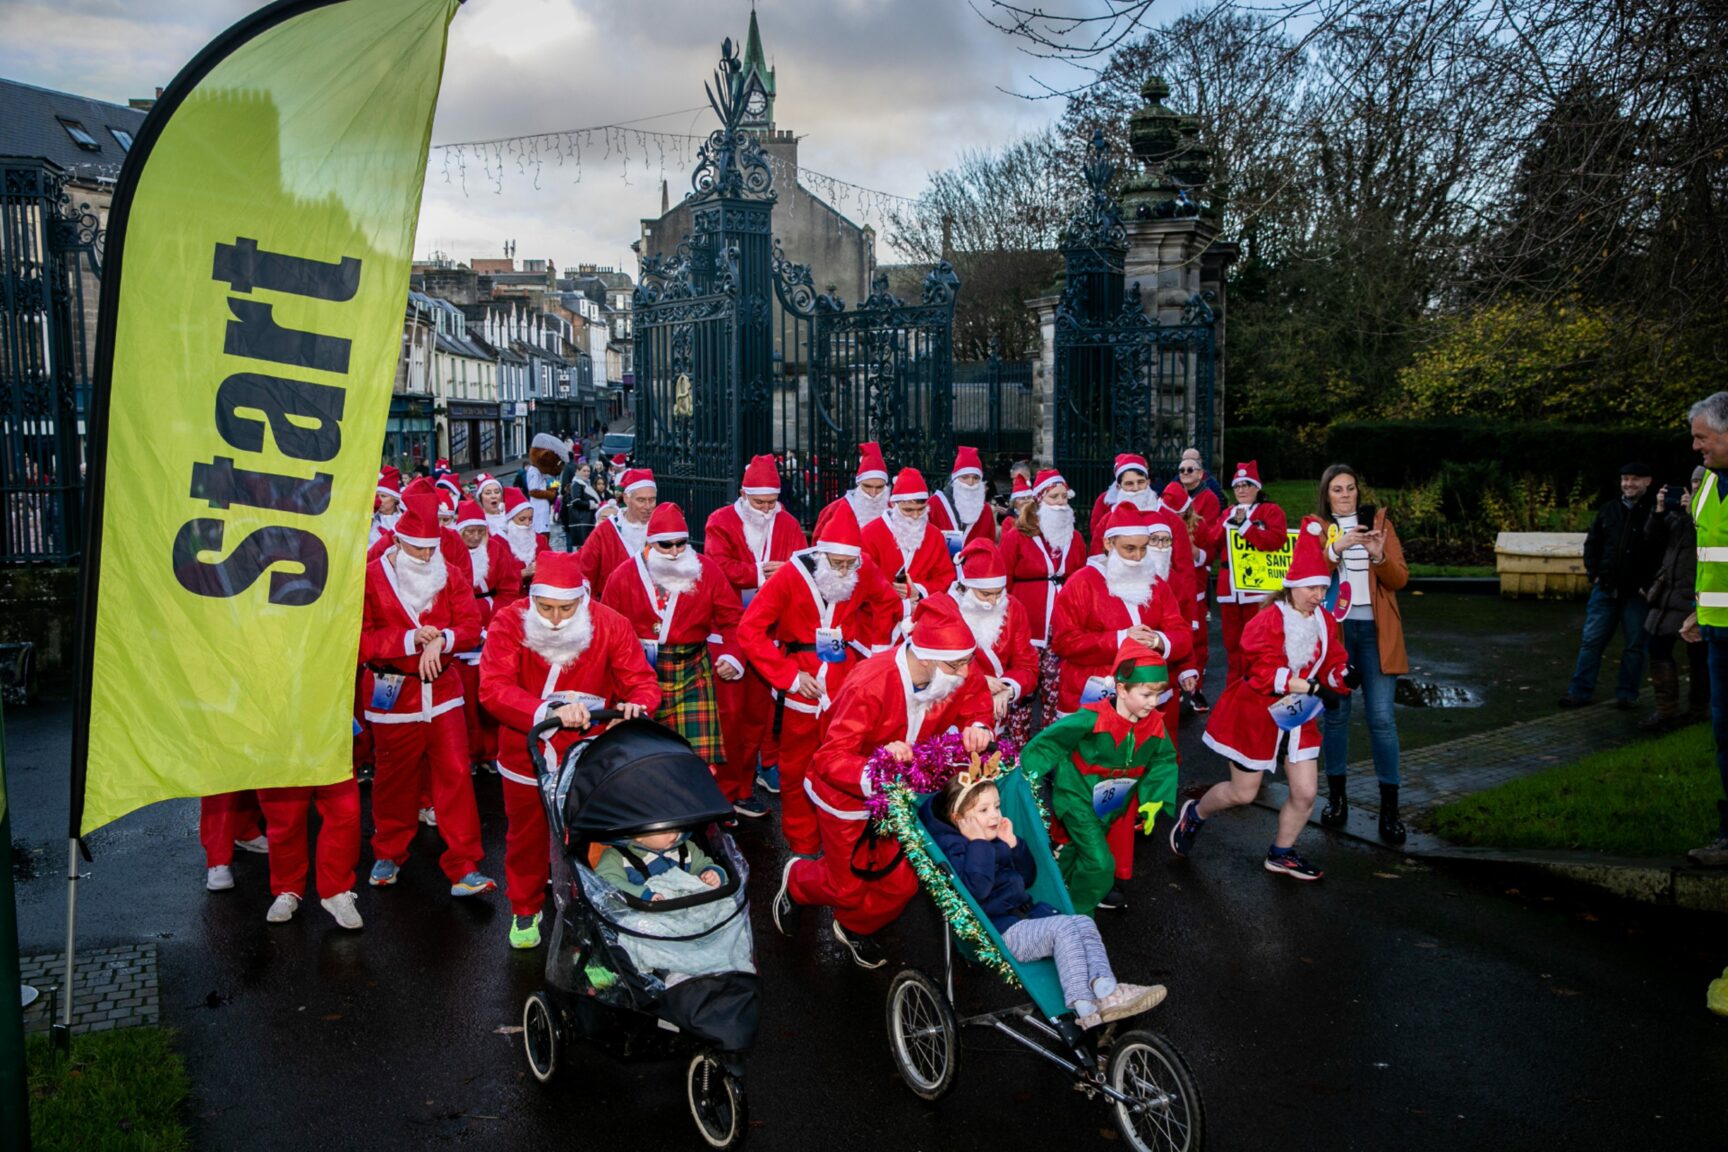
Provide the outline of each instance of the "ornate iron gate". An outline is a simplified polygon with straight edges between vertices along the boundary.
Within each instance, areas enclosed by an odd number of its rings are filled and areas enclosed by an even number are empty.
[[[858,441],[877,439],[892,467],[912,465],[931,475],[945,475],[953,449],[952,309],[960,281],[943,261],[925,279],[920,302],[910,304],[889,294],[885,276],[875,276],[871,296],[851,312],[837,295],[816,293],[810,267],[790,262],[772,238],[772,173],[755,137],[738,127],[743,114],[740,65],[727,39],[708,97],[722,125],[702,145],[693,182],[692,233],[671,257],[645,256],[635,299],[637,458],[656,472],[661,498],[680,503],[698,540],[709,513],[734,499],[744,465],[753,454],[774,453],[782,458],[783,501],[806,525],[850,484]]]
[[[1210,304],[1199,295],[1187,300],[1180,324],[1162,324],[1147,312],[1138,281],[1126,287],[1122,268],[1128,245],[1120,207],[1107,188],[1115,169],[1101,131],[1094,135],[1084,172],[1089,191],[1085,203],[1066,228],[1061,242],[1067,276],[1055,319],[1054,362],[1054,463],[1072,485],[1087,497],[1110,487],[1115,454],[1134,451],[1146,455],[1156,482],[1172,477],[1184,446],[1211,444],[1216,375],[1215,318]]]
[[[954,382],[954,427],[956,441],[977,446],[988,467],[1002,473],[1015,461],[1028,458],[1033,454],[1034,422],[1037,408],[1033,390],[1033,362],[1001,360],[999,337],[990,336],[988,359],[982,362],[956,363]]]
[[[100,226],[89,205],[74,205],[60,170],[39,160],[0,159],[0,565],[75,562],[82,551],[83,417],[88,397],[90,348],[85,323],[87,293],[93,302],[99,270]]]

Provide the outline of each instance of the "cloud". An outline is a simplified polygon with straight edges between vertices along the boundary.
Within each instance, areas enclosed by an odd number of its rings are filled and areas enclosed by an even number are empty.
[[[866,187],[911,196],[923,189],[928,171],[950,166],[960,150],[1001,143],[1046,124],[1061,111],[1058,101],[1028,102],[999,89],[1034,90],[1025,77],[1034,63],[963,4],[919,0],[769,0],[758,7],[764,46],[778,74],[777,122],[800,133],[803,166]],[[702,0],[468,0],[453,23],[433,142],[469,141],[639,120],[643,129],[703,135],[714,125],[702,91],[727,35],[741,52],[750,9],[743,3]],[[455,161],[435,150],[430,163],[417,243],[420,255],[438,248],[458,258],[500,254],[504,240],[517,240],[519,256],[548,256],[560,266],[591,261],[633,269],[639,218],[658,214],[662,177],[676,200],[688,189],[689,147],[630,139],[631,160],[592,136],[581,150],[580,176],[566,140],[562,165],[554,152],[505,155],[501,183],[482,178],[475,149]],[[205,43],[253,7],[242,0],[0,0],[0,76],[117,101],[152,93]]]

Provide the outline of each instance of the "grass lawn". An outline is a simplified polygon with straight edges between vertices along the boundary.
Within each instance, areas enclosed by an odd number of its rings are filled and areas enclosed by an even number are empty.
[[[1716,803],[1721,797],[1709,726],[1700,724],[1647,741],[1594,754],[1438,808],[1427,821],[1432,832],[1457,844],[1526,849],[1588,849],[1613,855],[1642,856],[1680,854],[1707,841],[1714,826]]]
[[[1275,480],[1266,482],[1262,491],[1264,500],[1274,503],[1285,511],[1291,527],[1297,527],[1302,516],[1313,513],[1318,484],[1318,475],[1311,479],[1293,480]],[[1230,501],[1230,488],[1226,484],[1225,491],[1227,508]],[[1228,479],[1227,473],[1220,482]]]
[[[1440,578],[1467,577],[1492,578],[1498,575],[1494,565],[1446,565],[1415,563],[1408,564],[1410,577]]]
[[[69,1059],[55,1052],[47,1036],[31,1037],[27,1043],[32,1147],[38,1152],[132,1150],[139,1152],[180,1152],[191,1147],[182,1112],[191,1087],[180,1056],[172,1049],[172,1031],[160,1028],[139,1027],[74,1036]]]

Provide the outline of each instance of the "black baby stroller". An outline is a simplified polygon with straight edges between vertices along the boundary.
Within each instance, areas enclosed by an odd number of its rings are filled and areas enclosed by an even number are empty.
[[[531,1072],[543,1084],[554,1079],[571,1037],[586,1038],[626,1058],[686,1058],[688,1106],[702,1136],[714,1148],[731,1148],[743,1140],[747,1129],[743,1058],[757,1027],[758,995],[746,893],[747,865],[731,839],[716,824],[732,812],[706,765],[678,735],[646,719],[628,720],[571,747],[556,767],[548,767],[541,743],[561,726],[553,716],[529,733],[529,748],[553,842],[551,875],[555,906],[543,989],[528,995],[523,1012],[524,1046]],[[650,902],[612,886],[593,870],[601,844],[629,836],[684,829],[727,873],[720,887]],[[596,725],[618,718],[615,710],[594,711]]]

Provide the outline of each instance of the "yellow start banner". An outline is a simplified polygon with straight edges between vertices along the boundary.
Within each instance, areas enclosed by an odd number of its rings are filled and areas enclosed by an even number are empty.
[[[144,122],[120,178],[109,223],[88,486],[92,506],[84,604],[84,678],[74,745],[73,832],[79,835],[153,801],[249,788],[332,783],[351,772],[352,708],[368,524],[400,341],[409,267],[449,23],[459,0],[283,0],[249,16],[189,63]]]
[[[1291,563],[1298,531],[1290,530],[1283,547],[1279,551],[1267,552],[1255,548],[1236,532],[1226,532],[1229,547],[1228,558],[1233,588],[1239,591],[1273,593],[1282,589],[1284,576]]]

